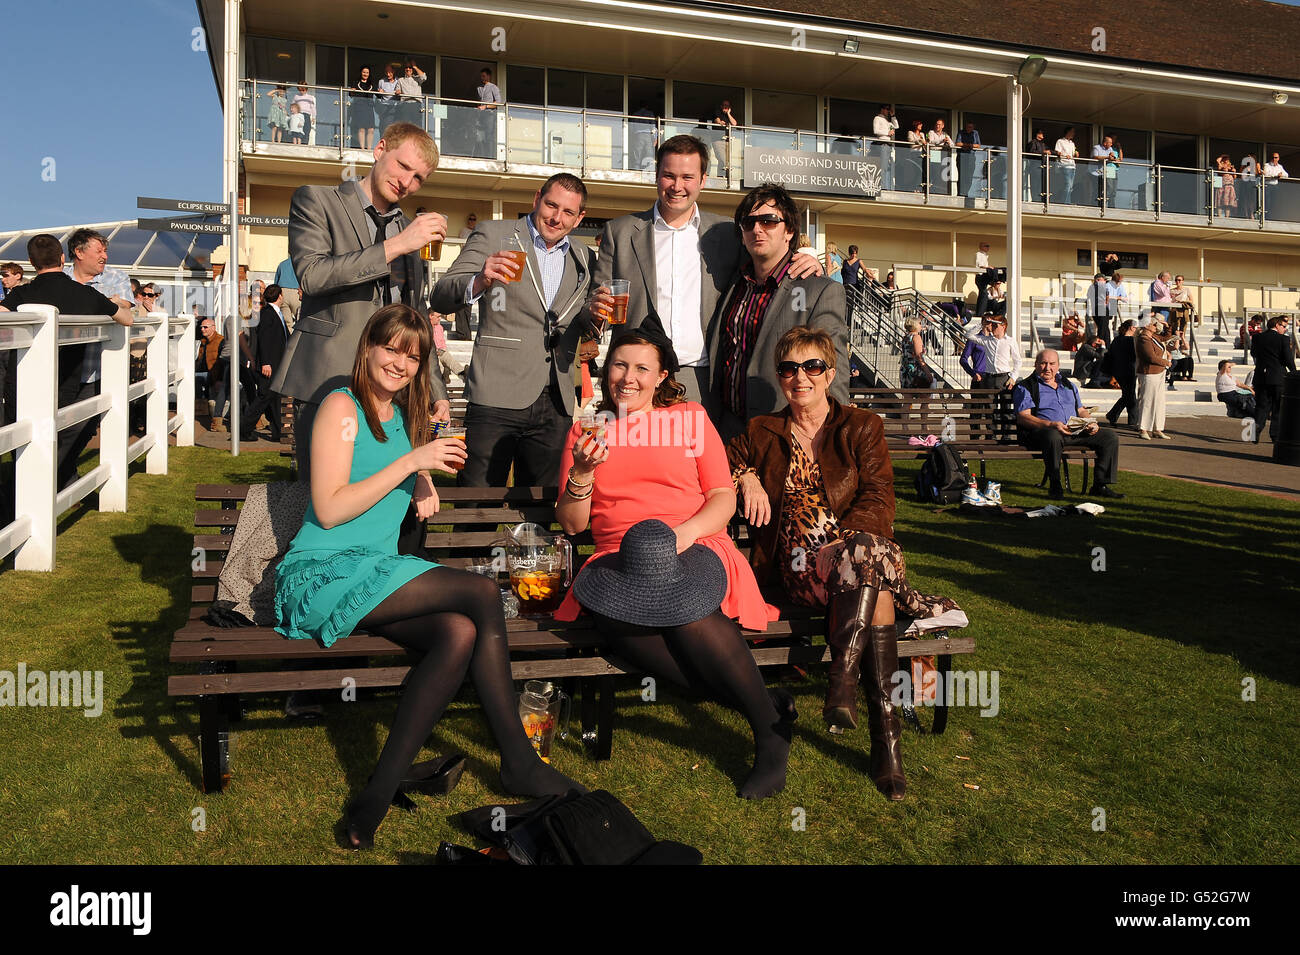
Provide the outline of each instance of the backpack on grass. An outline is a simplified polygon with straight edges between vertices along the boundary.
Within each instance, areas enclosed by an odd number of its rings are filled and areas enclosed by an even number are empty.
[[[941,443],[932,448],[926,456],[916,482],[918,498],[921,502],[948,504],[960,502],[963,493],[972,480],[970,470],[961,455],[949,445]]]

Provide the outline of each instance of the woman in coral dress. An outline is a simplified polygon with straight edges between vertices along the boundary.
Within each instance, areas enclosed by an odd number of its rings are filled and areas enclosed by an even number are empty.
[[[719,608],[700,619],[673,625],[648,625],[671,609],[647,606],[635,621],[595,614],[597,626],[617,656],[643,672],[705,691],[743,713],[754,732],[756,756],[753,769],[737,791],[742,798],[765,798],[784,787],[793,705],[787,694],[767,691],[740,627],[762,631],[779,613],[764,601],[751,568],[725,532],[737,505],[724,446],[702,405],[683,400],[684,388],[671,377],[678,365],[670,343],[651,321],[614,339],[603,370],[604,443],[583,434],[580,422],[570,433],[559,476],[558,522],[572,535],[590,525],[596,549],[591,562],[618,551],[626,530],[651,518],[664,522],[676,533],[678,553],[700,546],[715,554],[726,572],[727,588]],[[573,621],[582,610],[572,590],[554,617]]]

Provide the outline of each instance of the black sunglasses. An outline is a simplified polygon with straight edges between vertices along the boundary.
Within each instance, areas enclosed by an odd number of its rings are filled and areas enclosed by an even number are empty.
[[[141,297],[150,297],[154,298],[158,297],[160,293],[154,292],[141,292]]]
[[[819,358],[812,358],[799,363],[791,361],[785,361],[778,363],[777,370],[779,377],[787,380],[795,377],[800,368],[810,377],[819,377],[827,371],[828,367],[827,363]]]
[[[742,231],[748,231],[754,228],[756,224],[761,224],[765,226],[773,226],[786,222],[782,216],[770,214],[752,215],[745,216],[740,219]]]

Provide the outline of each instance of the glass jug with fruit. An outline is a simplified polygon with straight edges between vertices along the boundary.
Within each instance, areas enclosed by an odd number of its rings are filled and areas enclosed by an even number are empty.
[[[538,616],[552,613],[559,605],[570,582],[573,563],[572,546],[566,537],[549,531],[535,523],[523,523],[509,531],[505,546],[511,589],[519,601],[519,611],[522,616]]]

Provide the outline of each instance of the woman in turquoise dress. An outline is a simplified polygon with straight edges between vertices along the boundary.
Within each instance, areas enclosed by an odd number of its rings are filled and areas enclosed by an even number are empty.
[[[501,783],[510,795],[539,796],[583,788],[542,762],[523,731],[511,679],[505,623],[498,588],[490,579],[397,552],[399,525],[412,504],[422,521],[438,511],[438,500],[428,470],[450,471],[466,459],[463,442],[447,439],[427,442],[428,362],[433,346],[429,322],[406,305],[394,304],[376,311],[362,332],[349,388],[332,391],[321,404],[312,430],[311,501],[302,526],[277,569],[277,630],[286,637],[315,639],[327,647],[356,629],[379,635],[422,655],[406,679],[390,733],[368,785],[352,800],[342,823],[346,846],[368,848],[401,782],[432,729],[469,672],[501,754]]]

